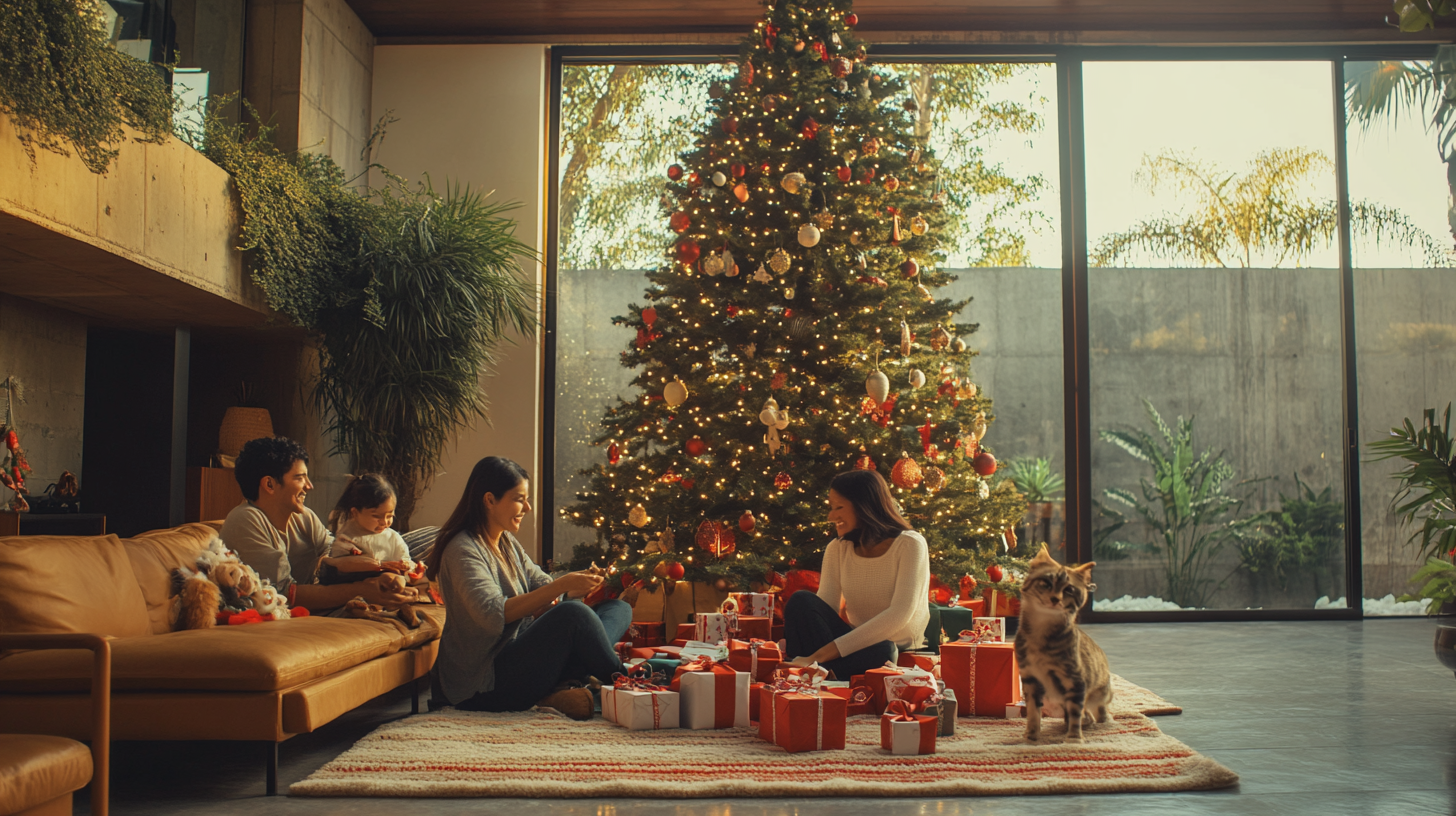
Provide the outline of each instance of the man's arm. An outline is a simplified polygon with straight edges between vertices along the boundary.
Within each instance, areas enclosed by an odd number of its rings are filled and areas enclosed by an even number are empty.
[[[312,612],[320,612],[340,607],[356,597],[363,597],[368,603],[386,606],[395,606],[415,601],[415,596],[409,589],[402,593],[382,590],[378,579],[367,579],[356,583],[328,585],[312,584],[295,584],[291,600],[293,605],[305,607]]]

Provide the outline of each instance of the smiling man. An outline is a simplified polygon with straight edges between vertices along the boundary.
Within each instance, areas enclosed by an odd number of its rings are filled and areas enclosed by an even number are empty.
[[[301,445],[285,437],[266,437],[248,441],[236,459],[235,476],[246,500],[228,514],[220,534],[224,542],[241,559],[288,598],[290,606],[302,606],[315,613],[336,609],[357,596],[378,604],[404,603],[410,598],[382,588],[376,579],[326,586],[313,583],[320,563],[326,558],[334,539],[317,515],[305,505],[305,498],[313,486],[308,476],[308,455]],[[378,570],[378,564],[363,556],[326,559],[345,572],[352,567]]]

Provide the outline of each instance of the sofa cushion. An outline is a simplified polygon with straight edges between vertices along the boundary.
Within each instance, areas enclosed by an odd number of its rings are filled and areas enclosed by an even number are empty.
[[[152,634],[146,604],[123,545],[115,535],[93,537],[55,536],[0,537],[0,633],[92,633],[122,638]]]
[[[0,813],[19,813],[80,789],[90,781],[93,769],[91,752],[81,743],[62,737],[0,734]]]
[[[118,690],[270,691],[289,688],[351,667],[380,656],[398,651],[404,639],[393,624],[354,619],[310,617],[298,619],[177,632],[118,641],[112,646],[112,688]],[[18,652],[0,660],[0,692],[37,692],[82,691],[89,686],[90,654],[71,651]]]
[[[178,567],[193,567],[197,556],[216,535],[215,529],[205,524],[193,523],[174,528],[152,531],[122,541],[146,605],[150,629],[154,635],[172,631],[168,613],[172,594],[172,572]]]

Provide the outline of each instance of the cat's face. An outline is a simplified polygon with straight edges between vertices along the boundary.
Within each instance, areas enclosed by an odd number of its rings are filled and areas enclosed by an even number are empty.
[[[1022,609],[1029,607],[1039,612],[1052,612],[1070,617],[1075,615],[1086,602],[1095,585],[1091,580],[1091,571],[1095,561],[1069,568],[1054,560],[1044,545],[1039,553],[1029,564],[1030,569],[1022,584]]]

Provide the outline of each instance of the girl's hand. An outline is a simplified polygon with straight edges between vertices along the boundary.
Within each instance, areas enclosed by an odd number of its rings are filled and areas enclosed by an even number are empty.
[[[569,598],[582,598],[598,587],[604,580],[602,576],[583,571],[567,573],[554,581],[558,590]]]

